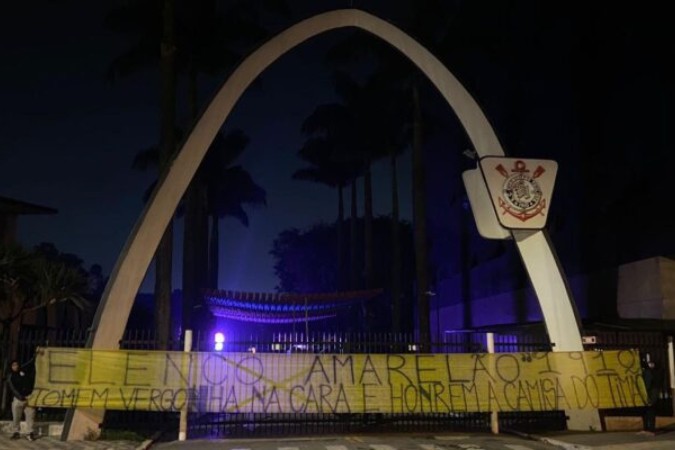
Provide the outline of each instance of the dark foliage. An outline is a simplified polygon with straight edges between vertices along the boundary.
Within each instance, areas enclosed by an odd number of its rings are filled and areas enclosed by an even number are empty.
[[[337,290],[337,249],[334,244],[337,234],[336,225],[318,224],[306,230],[291,229],[282,231],[274,241],[271,253],[275,259],[275,272],[280,281],[277,287],[277,292],[333,292]],[[371,331],[387,331],[391,329],[391,298],[390,294],[391,278],[390,262],[391,258],[391,220],[387,217],[378,217],[373,220],[374,240],[374,273],[375,287],[384,288],[384,295],[377,299],[369,309]],[[403,304],[404,330],[411,331],[413,324],[413,309],[412,298],[414,262],[411,224],[401,221],[400,228],[403,267]],[[357,241],[359,246],[363,246],[363,219],[359,219]],[[363,276],[363,259],[361,258],[357,272]],[[344,329],[354,331],[355,323],[351,323]],[[345,261],[348,255],[344,254]],[[355,331],[366,331],[362,329]]]

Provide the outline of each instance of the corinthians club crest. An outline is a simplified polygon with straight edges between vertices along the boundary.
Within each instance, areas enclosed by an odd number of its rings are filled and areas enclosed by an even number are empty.
[[[509,172],[501,163],[494,168],[505,178],[502,189],[502,196],[498,197],[499,205],[503,212],[511,215],[524,222],[539,214],[544,214],[542,212],[546,205],[546,199],[542,198],[542,192],[537,180],[546,170],[540,165],[532,172],[527,168],[526,162],[517,159]]]
[[[557,167],[557,162],[548,160],[533,160],[497,157],[485,157],[480,162],[481,170],[486,181],[494,207],[501,225],[510,229],[539,229],[545,226],[547,213],[549,208]]]

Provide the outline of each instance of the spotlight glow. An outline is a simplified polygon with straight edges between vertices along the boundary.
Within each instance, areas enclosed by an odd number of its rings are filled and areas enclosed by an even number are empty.
[[[214,350],[217,351],[222,351],[224,347],[225,337],[223,333],[221,332],[216,332],[214,335]]]

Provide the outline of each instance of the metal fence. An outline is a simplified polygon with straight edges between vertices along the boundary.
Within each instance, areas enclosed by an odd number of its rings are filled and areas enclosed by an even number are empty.
[[[252,413],[190,413],[188,435],[192,437],[248,437],[302,435],[334,433],[415,431],[420,432],[459,431],[490,431],[490,413],[406,414],[334,414],[322,413],[274,414]],[[227,340],[223,345],[223,351],[241,352],[374,353],[419,353],[426,348],[435,353],[479,353],[487,351],[486,332],[458,332],[445,334],[441,342],[425,342],[416,335],[401,333],[280,333]],[[649,352],[661,367],[667,367],[667,334],[660,332],[648,332],[602,331],[593,333],[597,341],[586,346],[586,350],[601,350],[636,348],[643,352]],[[63,330],[23,329],[19,341],[19,358],[24,361],[30,359],[38,346],[85,347],[87,336],[87,330]],[[178,426],[178,413],[165,413],[134,411],[108,411],[103,425],[105,429],[150,430],[176,430]],[[566,429],[564,411],[546,412],[511,412],[499,414],[500,428],[524,431]],[[545,332],[501,332],[494,334],[495,352],[533,352],[550,351],[551,347]],[[126,332],[119,346],[124,349],[154,350],[159,348],[154,333],[149,330],[133,330]],[[214,351],[213,335],[209,334],[195,334],[193,341],[193,351]],[[657,409],[661,415],[673,415],[671,391],[665,386]],[[38,421],[63,421],[65,410],[44,408],[38,411]],[[637,414],[636,411],[618,410],[602,410],[601,415]],[[183,350],[183,341],[176,340],[168,343],[169,350]],[[3,368],[7,366],[7,357],[3,356]],[[5,407],[4,416],[10,412]]]
[[[631,331],[619,330],[615,331],[599,330],[587,330],[586,335],[592,337],[592,341],[584,345],[585,350],[590,351],[633,349],[639,350],[642,357],[649,353],[651,358],[662,371],[663,377],[659,399],[656,405],[657,415],[664,416],[674,416],[672,389],[669,384],[668,339],[673,336],[668,332],[656,331]],[[630,416],[639,415],[643,412],[638,408],[623,408],[621,409],[608,409],[600,410],[601,418],[605,416]]]
[[[246,414],[192,414],[190,422],[190,435],[203,437],[216,436],[242,437],[337,433],[391,432],[490,431],[490,413],[463,413],[431,413],[405,414],[370,413],[366,414],[323,414],[319,413],[277,414],[250,413]],[[263,337],[257,337],[226,343],[224,350],[240,352],[253,351],[261,352],[314,353],[420,353],[426,346],[436,353],[478,353],[487,351],[486,333],[471,332],[446,333],[442,342],[426,342],[414,334],[398,333],[284,333]],[[560,430],[565,428],[565,416],[563,411],[539,412],[500,413],[499,418],[501,428],[517,428],[524,431],[536,429]],[[545,335],[529,335],[518,338],[508,335],[495,336],[495,347],[497,351],[546,351],[551,349]],[[213,343],[199,339],[199,350],[204,351],[213,350]]]

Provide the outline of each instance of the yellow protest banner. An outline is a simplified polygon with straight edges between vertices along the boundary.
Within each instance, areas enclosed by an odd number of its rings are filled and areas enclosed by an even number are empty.
[[[566,409],[613,408],[644,406],[646,395],[637,351],[469,354],[364,354],[192,353],[157,351],[110,351],[64,348],[43,348],[38,351],[36,387],[28,402],[33,406],[70,408],[78,407],[126,410],[179,411],[188,403],[189,410],[205,412],[326,413],[434,413],[505,411],[542,411]]]

